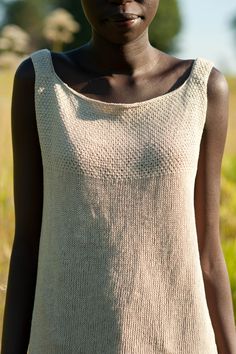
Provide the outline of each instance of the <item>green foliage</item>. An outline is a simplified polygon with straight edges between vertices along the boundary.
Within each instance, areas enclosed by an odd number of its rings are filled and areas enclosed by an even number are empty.
[[[5,17],[3,22],[3,26],[9,23],[17,25],[30,34],[32,40],[35,44],[35,47],[39,46],[44,45],[44,42],[41,35],[42,29],[42,23],[45,13],[45,8],[40,5],[40,0],[38,3],[33,0],[22,0],[20,1],[16,0],[5,4],[6,13],[5,11]]]
[[[91,35],[91,29],[89,24],[83,12],[82,6],[80,1],[77,2],[73,0],[48,0],[50,1],[42,0],[16,0],[13,2],[5,4],[6,10],[6,14],[3,25],[7,23],[14,23],[26,30],[33,36],[33,41],[37,43],[39,47],[42,46],[47,46],[47,44],[42,37],[42,31],[43,21],[50,11],[57,8],[61,7],[65,9],[70,12],[81,27],[79,32],[75,34],[74,38],[74,42],[66,45],[64,49],[71,49],[76,46],[78,47],[86,42],[90,39]]]
[[[43,15],[41,8],[35,3],[29,0],[24,0],[20,1],[14,1],[9,3],[6,8],[6,14],[4,22],[5,24],[9,23],[13,23],[28,31],[31,31],[35,29],[38,25],[42,19]]]
[[[222,167],[223,176],[228,180],[228,181],[236,184],[236,156],[226,155],[223,160]]]
[[[161,50],[165,52],[172,52],[177,50],[177,45],[175,39],[176,35],[180,32],[182,24],[178,3],[176,0],[170,0],[166,1],[162,0],[160,3],[157,13],[151,24],[149,28],[149,36],[151,44]]]
[[[221,203],[220,212],[220,227],[221,235],[224,235],[224,238],[231,239],[235,238],[236,234],[236,156],[225,155],[222,162],[221,188],[221,196],[220,205]]]
[[[230,281],[232,298],[233,300],[234,316],[236,321],[236,271],[235,273],[236,265],[236,237],[235,239],[227,240],[223,240],[222,243],[222,247],[226,263]]]

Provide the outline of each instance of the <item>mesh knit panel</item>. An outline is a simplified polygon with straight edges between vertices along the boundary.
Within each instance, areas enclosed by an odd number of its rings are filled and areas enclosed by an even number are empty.
[[[203,58],[196,58],[189,79],[176,90],[149,100],[129,104],[102,102],[79,94],[62,81],[54,71],[50,53],[46,48],[31,54],[35,72],[35,102],[37,123],[44,170],[44,202],[36,289],[28,354],[217,354],[215,337],[207,305],[198,249],[194,210],[194,186],[202,134],[205,122],[207,105],[207,82],[213,63]]]

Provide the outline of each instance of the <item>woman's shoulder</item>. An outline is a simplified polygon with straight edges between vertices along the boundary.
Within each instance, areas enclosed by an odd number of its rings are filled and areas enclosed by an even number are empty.
[[[209,100],[217,99],[221,97],[222,96],[228,96],[229,90],[229,88],[227,80],[225,76],[219,69],[214,66],[211,71],[208,82],[208,96]]]
[[[16,69],[14,77],[14,81],[16,81],[22,84],[23,85],[31,86],[34,85],[35,75],[35,73],[32,60],[31,59],[29,55],[28,57],[21,61],[21,62],[17,68]]]

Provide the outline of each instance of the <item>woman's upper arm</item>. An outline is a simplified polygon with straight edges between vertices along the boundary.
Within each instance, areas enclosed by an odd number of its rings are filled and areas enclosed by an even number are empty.
[[[14,79],[12,98],[11,115],[12,142],[13,154],[14,195],[15,217],[15,231],[14,244],[26,250],[35,251],[37,254],[39,242],[41,226],[43,198],[43,174],[41,154],[37,129],[34,99],[34,82],[35,78],[33,65],[31,59],[29,58],[22,62],[16,71]]]
[[[208,105],[205,125],[201,142],[197,173],[195,183],[195,193],[194,197],[196,224],[201,264],[202,268],[207,271],[215,267],[217,263],[223,260],[222,253],[219,223],[220,189],[221,173],[221,166],[224,150],[227,132],[228,122],[228,114],[229,92],[227,81],[221,72],[214,68],[212,69],[208,82]]]

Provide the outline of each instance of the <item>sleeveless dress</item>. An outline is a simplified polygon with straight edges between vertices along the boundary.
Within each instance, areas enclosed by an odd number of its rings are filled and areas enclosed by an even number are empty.
[[[35,109],[43,164],[44,194],[36,289],[29,344],[29,354],[217,354],[216,342],[207,304],[198,248],[194,209],[194,187],[199,155],[201,138],[205,122],[207,105],[207,84],[213,63],[207,59],[199,57],[194,60],[189,78],[178,88],[161,96],[135,103],[109,103],[87,97],[67,85],[55,72],[50,51],[46,48],[34,52],[30,55],[35,69]]]

